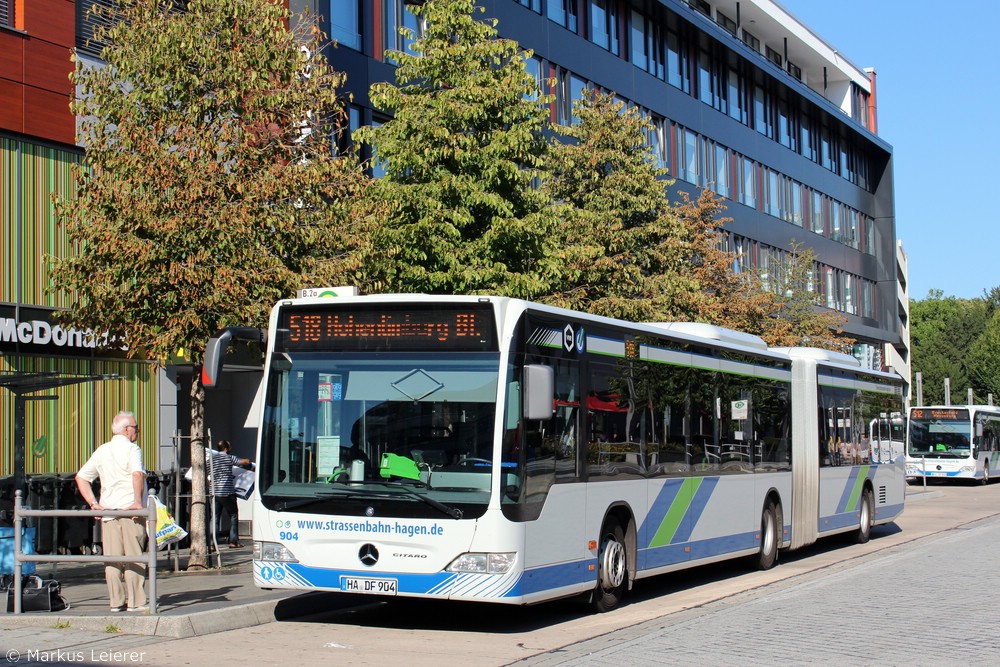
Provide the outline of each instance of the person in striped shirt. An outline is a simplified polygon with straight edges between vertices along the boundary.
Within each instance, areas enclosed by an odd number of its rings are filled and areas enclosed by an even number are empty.
[[[218,450],[206,449],[206,468],[211,480],[214,502],[215,521],[214,526],[215,543],[219,544],[222,521],[223,512],[229,515],[230,524],[228,544],[230,548],[238,548],[243,546],[238,539],[238,512],[237,497],[233,473],[233,466],[247,467],[252,466],[252,462],[246,458],[241,458],[230,454],[231,444],[229,440],[219,440],[217,444]]]

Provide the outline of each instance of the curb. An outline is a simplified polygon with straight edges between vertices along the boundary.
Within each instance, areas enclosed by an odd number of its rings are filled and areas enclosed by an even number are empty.
[[[14,615],[8,614],[1,617],[4,627],[43,627],[48,628],[65,627],[77,630],[107,632],[109,626],[114,626],[119,634],[154,636],[173,638],[186,638],[257,626],[277,621],[293,619],[318,613],[325,605],[320,604],[326,596],[321,593],[310,592],[281,599],[241,604],[182,615],[113,615],[31,614]]]

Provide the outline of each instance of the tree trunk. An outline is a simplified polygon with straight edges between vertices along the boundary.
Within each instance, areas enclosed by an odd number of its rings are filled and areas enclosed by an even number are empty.
[[[206,522],[207,508],[204,437],[205,432],[204,415],[205,390],[201,380],[201,367],[195,366],[192,375],[190,394],[191,404],[191,429],[190,454],[192,469],[192,500],[190,516],[190,553],[187,570],[202,570],[208,567]]]

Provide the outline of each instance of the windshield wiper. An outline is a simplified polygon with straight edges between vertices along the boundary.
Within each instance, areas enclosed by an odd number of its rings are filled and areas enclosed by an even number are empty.
[[[418,499],[428,505],[457,520],[463,518],[463,513],[461,509],[452,507],[434,499],[424,494],[416,492],[410,485],[425,488],[431,488],[426,483],[420,480],[408,480],[406,484],[385,480],[369,480],[365,483],[372,484],[378,484],[383,486],[402,489],[408,497],[412,497]]]
[[[462,509],[452,507],[416,491],[401,483],[397,482],[378,480],[335,482],[333,484],[342,484],[346,486],[368,484],[374,484],[382,486],[401,489],[406,497],[415,498],[436,509],[444,514],[457,520],[463,517]],[[392,499],[400,494],[390,493],[365,492],[360,490],[352,492],[321,493],[311,497],[283,501],[276,506],[275,511],[281,512],[303,507],[313,504],[323,502],[336,497],[349,498],[379,498]],[[409,480],[414,485],[429,488],[427,484],[419,480]]]

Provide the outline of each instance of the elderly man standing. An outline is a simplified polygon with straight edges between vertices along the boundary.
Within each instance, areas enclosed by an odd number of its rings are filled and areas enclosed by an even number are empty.
[[[141,451],[137,444],[139,428],[133,412],[118,412],[112,422],[112,439],[98,447],[76,475],[76,482],[82,496],[93,510],[135,510],[144,508],[146,500],[146,473],[141,462]],[[144,588],[145,564],[135,563],[106,563],[105,572],[112,612],[148,610]],[[144,517],[102,517],[103,550],[106,555],[139,556],[145,552],[148,539]],[[91,483],[99,477],[101,490],[100,501],[96,499]]]

